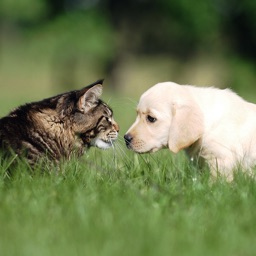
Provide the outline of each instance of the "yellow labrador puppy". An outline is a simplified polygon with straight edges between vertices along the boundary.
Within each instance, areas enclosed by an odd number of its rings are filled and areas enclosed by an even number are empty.
[[[171,82],[159,83],[149,89],[141,97],[137,109],[137,118],[124,137],[127,147],[139,153],[154,152],[162,148],[169,148],[172,152],[177,153],[184,148],[191,160],[202,160],[208,164],[214,177],[218,173],[225,176],[231,181],[233,177],[233,170],[238,167],[248,170],[256,164],[256,105],[255,105],[244,100],[229,89],[220,89],[209,87],[198,87],[187,85],[181,85]]]

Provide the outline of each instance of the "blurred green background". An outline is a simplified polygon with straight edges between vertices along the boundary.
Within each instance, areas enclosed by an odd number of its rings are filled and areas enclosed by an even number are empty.
[[[102,0],[0,0],[0,116],[5,115],[17,105],[38,100],[87,85],[101,78],[105,78],[103,99],[112,106],[116,120],[121,126],[120,140],[124,143],[122,137],[135,118],[135,107],[141,93],[155,83],[168,80],[184,84],[206,85],[232,89],[249,101],[256,102],[256,0],[250,0]],[[175,156],[164,150],[153,155],[137,155],[117,145],[117,151],[90,150],[90,154],[78,161],[68,163],[67,172],[60,175],[30,176],[24,169],[24,165],[19,166],[17,174],[12,180],[5,173],[7,163],[2,163],[0,184],[1,218],[0,249],[10,255],[106,255],[147,255],[168,255],[170,251],[177,255],[255,255],[255,179],[239,177],[231,184],[220,181],[212,184],[187,164],[183,155]]]
[[[128,1],[108,0],[1,0],[0,7],[0,116],[5,114],[16,105],[45,98],[64,91],[80,88],[100,78],[105,78],[105,89],[103,98],[111,104],[116,114],[116,119],[123,123],[122,134],[133,120],[134,116],[127,114],[135,110],[136,102],[143,91],[158,82],[169,80],[184,84],[210,85],[222,88],[229,87],[248,100],[256,102],[256,76],[255,72],[256,60],[256,1],[248,0],[157,0],[132,0]]]

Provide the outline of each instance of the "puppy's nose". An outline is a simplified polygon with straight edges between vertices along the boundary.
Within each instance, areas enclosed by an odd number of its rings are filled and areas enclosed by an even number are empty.
[[[124,139],[127,146],[130,144],[133,138],[131,135],[132,134],[127,133],[129,134],[124,135]]]

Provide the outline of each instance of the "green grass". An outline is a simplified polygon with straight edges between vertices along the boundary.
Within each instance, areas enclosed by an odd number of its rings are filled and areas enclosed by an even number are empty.
[[[254,179],[240,173],[236,173],[234,182],[229,183],[220,178],[212,182],[207,171],[200,173],[193,167],[189,165],[183,155],[173,156],[166,150],[152,155],[136,155],[128,151],[123,152],[117,147],[116,151],[111,150],[105,151],[93,149],[79,161],[75,160],[64,164],[62,173],[51,172],[42,174],[39,170],[34,173],[30,172],[28,167],[21,162],[11,177],[4,171],[9,164],[1,160],[0,199],[0,255],[111,255],[242,255],[255,255],[256,247],[256,183]]]
[[[11,161],[0,158],[0,255],[39,256],[55,255],[124,256],[151,256],[172,255],[207,256],[212,255],[239,256],[256,255],[256,180],[241,173],[237,173],[233,182],[229,183],[220,178],[212,182],[207,171],[200,173],[195,167],[190,166],[183,153],[175,156],[166,150],[150,155],[137,155],[120,146],[114,150],[103,151],[93,149],[81,159],[64,164],[60,174],[55,171],[42,173],[40,169],[32,174],[27,165],[21,162],[10,177],[6,171]],[[74,84],[70,85],[78,88],[94,81],[99,78],[106,78],[103,97],[113,109],[115,119],[120,125],[123,134],[136,118],[135,106],[141,92],[156,82],[170,80],[183,83],[204,84],[234,88],[239,94],[247,99],[255,102],[254,84],[255,74],[252,63],[234,57],[210,54],[195,56],[195,60],[185,61],[163,56],[152,58],[146,56],[138,58],[128,58],[122,62],[115,75],[120,87],[120,97],[111,91],[111,77],[103,71],[103,59],[114,50],[105,52],[104,40],[100,40],[94,45],[97,33],[87,42],[88,53],[78,51],[80,41],[73,47],[78,55],[78,65],[74,70]],[[57,37],[51,38],[52,31],[45,30],[40,35],[14,39],[3,38],[1,44],[0,87],[0,116],[6,115],[9,111],[20,104],[42,99],[64,91],[58,78],[66,70],[57,67],[71,53],[60,47],[60,52],[56,56]],[[60,19],[55,24],[56,29],[64,21]],[[106,37],[106,23],[101,36]],[[92,52],[88,44],[95,46]],[[55,59],[61,62],[53,63]],[[50,40],[41,40],[46,37]]]
[[[170,255],[209,256],[213,255],[238,256],[256,255],[256,180],[241,173],[237,173],[233,182],[229,183],[220,178],[213,183],[207,170],[201,173],[194,167],[190,166],[183,153],[175,156],[166,150],[153,154],[137,155],[127,150],[123,144],[115,150],[102,151],[98,149],[92,149],[81,159],[64,164],[60,174],[55,171],[42,173],[41,170],[31,173],[27,165],[21,162],[15,169],[11,176],[6,172],[11,160],[3,160],[0,155],[0,255],[39,256],[55,255],[124,256],[152,256]],[[0,71],[1,75],[0,116],[4,115],[17,105],[51,96],[60,89],[51,85],[50,68],[42,58],[34,66],[34,55],[20,50],[11,53],[3,50],[4,61]],[[128,98],[133,89],[127,86],[129,93],[123,93],[121,98],[105,90],[103,97],[113,107],[115,120],[121,125],[122,136],[135,119],[135,106],[139,96],[135,100]],[[79,83],[85,79],[85,84],[99,77],[86,68],[80,67],[83,71]],[[124,77],[132,77],[132,85],[143,87],[138,81],[144,81],[148,75],[147,68],[141,73],[141,66],[137,81],[132,74]],[[239,81],[243,85],[240,89],[243,96],[248,94],[244,81]],[[247,66],[240,72],[249,72]],[[239,71],[239,64],[234,64]],[[106,79],[106,86],[111,82]],[[19,51],[24,52],[25,56],[21,55]],[[248,75],[242,77],[248,80]],[[49,169],[45,166],[40,169]]]

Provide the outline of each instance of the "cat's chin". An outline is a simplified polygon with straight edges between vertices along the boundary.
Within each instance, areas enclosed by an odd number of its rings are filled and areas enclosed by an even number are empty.
[[[101,149],[107,149],[111,147],[112,146],[111,142],[107,142],[100,139],[96,139],[91,142],[91,146],[95,146]]]

